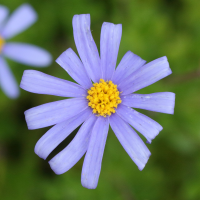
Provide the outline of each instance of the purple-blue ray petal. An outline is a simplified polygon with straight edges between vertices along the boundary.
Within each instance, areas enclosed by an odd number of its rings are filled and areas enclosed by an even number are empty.
[[[72,82],[55,77],[46,74],[35,70],[25,70],[23,74],[22,79],[20,85],[21,88],[27,91],[34,93],[43,94],[54,95],[64,97],[80,97],[87,96],[87,91],[81,87],[79,85]]]
[[[0,36],[1,34],[1,28],[4,22],[7,17],[9,12],[7,8],[8,7],[2,6],[0,4]]]
[[[87,73],[94,83],[95,82],[99,82],[99,79],[102,78],[102,74],[100,66],[100,59],[97,47],[92,36],[90,29],[90,15],[88,14],[82,14],[80,15],[74,15],[72,23],[73,25],[73,31],[75,43],[76,44],[77,50],[85,68]]]
[[[69,48],[58,57],[56,61],[60,66],[68,72],[68,73],[74,80],[85,88],[88,89],[92,87],[92,84],[90,79],[84,67],[84,66],[77,55],[76,54],[71,48]]]
[[[45,67],[51,64],[52,60],[52,58],[49,52],[39,47],[33,45],[21,43],[6,43],[3,48],[2,53],[7,57],[17,62],[28,65],[38,67]]]
[[[130,51],[128,51],[123,57],[118,66],[116,70],[112,79],[113,82],[118,85],[122,82],[131,74],[139,68],[143,66],[144,65],[146,61],[141,58],[135,54]]]
[[[87,108],[88,108],[88,103],[86,99],[87,98],[74,98],[70,99],[67,99],[48,103],[35,107],[25,111],[25,116],[28,127],[28,129],[32,130],[33,129],[37,129],[57,124],[58,123],[62,122],[78,114]]]
[[[122,104],[123,104],[129,107],[144,109],[152,111],[165,113],[172,114],[174,113],[175,99],[175,94],[171,92],[159,92],[161,93],[143,94],[135,94],[125,95],[121,96]]]
[[[151,140],[155,138],[163,128],[162,127],[162,126],[155,121],[148,117],[138,112],[131,108],[124,105],[120,104],[116,110],[116,112],[121,118],[132,126],[138,131],[146,138],[149,143],[151,143]]]
[[[107,81],[107,80],[111,80],[112,77],[115,71],[116,64],[117,60],[118,52],[120,44],[122,33],[122,25],[120,24],[114,25],[116,24],[105,22],[104,22],[102,26],[101,32],[100,45],[100,51],[101,63],[101,67],[103,74],[103,79]]]
[[[0,87],[9,98],[17,98],[19,95],[19,90],[18,85],[9,67],[4,59],[0,56]]]
[[[105,146],[109,127],[109,119],[107,116],[106,118],[102,117],[98,117],[98,118],[92,130],[92,132],[89,143],[86,155],[84,159],[84,160],[81,177],[81,182],[84,187],[91,189],[95,189],[97,186],[100,173],[101,169],[101,165]]]
[[[126,81],[122,82],[118,85],[118,89],[122,92],[122,95],[126,95],[141,89],[152,84],[165,77],[171,74],[172,72],[169,66],[169,64],[166,56],[159,58],[145,65],[137,70],[127,77]]]
[[[92,129],[97,118],[96,116],[92,114],[83,124],[80,128],[78,132],[74,138],[66,148],[64,149],[49,161],[49,163],[52,169],[56,174],[60,174],[64,173],[74,166],[80,159],[85,153],[87,150],[91,134],[92,130]]]
[[[35,11],[33,9],[29,4],[23,4],[14,11],[5,25],[2,30],[2,36],[7,39],[8,39],[24,31],[25,30],[34,23],[37,19],[37,15]]]
[[[77,115],[67,120],[60,123],[59,123],[46,132],[38,141],[36,144],[34,152],[40,157],[44,159],[46,159],[51,152],[66,138],[68,137],[68,135],[87,119],[90,115],[93,115],[91,109],[87,108],[87,109],[83,111]]]
[[[145,167],[145,166],[151,154],[150,152],[142,140],[137,134],[131,127],[128,123],[123,120],[116,114],[112,114],[110,118],[110,124],[113,131],[123,147],[128,154],[138,167],[140,171],[141,170]]]

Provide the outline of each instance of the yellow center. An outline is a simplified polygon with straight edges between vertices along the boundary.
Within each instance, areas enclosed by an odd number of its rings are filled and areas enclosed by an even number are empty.
[[[106,82],[102,79],[101,78],[99,83],[94,83],[92,87],[88,90],[88,94],[87,98],[89,102],[88,105],[89,106],[93,109],[93,113],[95,113],[99,116],[105,116],[103,117],[109,116],[113,113],[115,113],[115,108],[122,102],[119,96],[120,92],[118,91],[117,86],[112,83],[112,81],[106,81]]]
[[[0,36],[0,53],[1,53],[3,46],[5,42],[3,38]]]

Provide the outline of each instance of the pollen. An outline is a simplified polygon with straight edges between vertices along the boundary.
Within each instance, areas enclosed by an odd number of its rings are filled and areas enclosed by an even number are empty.
[[[1,52],[5,42],[4,40],[1,36],[0,34],[0,54]]]
[[[120,95],[120,93],[117,88],[117,85],[113,84],[113,82],[111,81],[105,81],[102,79],[100,79],[99,83],[94,83],[92,87],[88,91],[88,96],[86,97],[88,101],[88,106],[89,106],[93,109],[93,113],[96,114],[98,115],[96,116],[101,116],[105,117],[109,116],[113,113],[115,113],[115,110],[120,103],[122,102],[119,95]]]

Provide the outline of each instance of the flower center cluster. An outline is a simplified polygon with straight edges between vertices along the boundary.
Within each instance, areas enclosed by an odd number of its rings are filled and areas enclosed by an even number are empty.
[[[3,46],[5,42],[3,38],[0,36],[0,53],[1,53]]]
[[[109,116],[113,113],[115,113],[115,109],[121,102],[121,100],[119,96],[120,92],[118,91],[117,86],[112,83],[112,81],[106,81],[106,82],[102,79],[101,78],[99,83],[94,83],[92,87],[88,90],[88,94],[87,98],[89,102],[88,105],[89,106],[93,109],[93,113],[96,113],[97,115],[106,117],[107,115]]]

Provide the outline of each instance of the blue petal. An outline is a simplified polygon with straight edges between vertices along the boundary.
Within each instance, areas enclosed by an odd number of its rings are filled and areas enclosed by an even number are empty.
[[[1,28],[4,22],[8,15],[8,11],[9,12],[7,8],[5,6],[1,6],[0,4],[0,28]],[[1,32],[0,34],[1,36]]]
[[[145,166],[151,154],[150,152],[144,143],[134,130],[131,128],[129,124],[124,121],[116,114],[112,114],[110,118],[110,124],[113,131],[123,147],[131,158],[135,163],[138,166],[139,170],[142,170]]]
[[[155,121],[148,117],[140,113],[129,107],[120,104],[116,110],[116,112],[121,118],[132,126],[138,131],[147,139],[150,144],[151,142],[151,140],[155,138],[163,128],[162,127],[162,126]]]
[[[90,15],[88,14],[84,14],[80,15],[74,15],[72,23],[73,25],[73,31],[75,43],[80,57],[87,72],[89,76],[92,80],[94,82],[99,82],[99,79],[102,78],[102,73],[100,67],[100,60],[98,50],[95,43],[90,30]]]
[[[22,5],[16,9],[9,19],[4,27],[3,26],[2,32],[2,36],[7,39],[8,39],[24,31],[25,30],[34,23],[37,19],[37,15],[35,11],[33,9],[29,4],[24,4]]]
[[[42,136],[37,143],[35,147],[35,153],[40,157],[44,159],[46,159],[51,152],[71,133],[74,130],[82,123],[91,115],[93,115],[90,108],[89,110],[89,108],[87,109],[75,116],[69,119],[58,124],[53,127]]]
[[[127,77],[125,81],[120,83],[118,86],[118,88],[122,93],[122,95],[126,95],[141,89],[152,84],[165,77],[171,74],[172,72],[169,66],[166,56],[159,58],[145,65],[137,70]]]
[[[88,108],[88,103],[86,99],[87,98],[71,98],[73,99],[69,99],[52,102],[48,103],[35,107],[32,108],[26,111],[25,112],[25,116],[27,124],[29,129],[36,129],[45,127],[53,125],[62,122],[71,118],[78,114],[87,108]]]
[[[175,99],[175,94],[171,92],[159,92],[161,93],[143,94],[133,94],[121,96],[122,104],[123,104],[130,107],[144,109],[152,111],[165,113],[172,114],[174,113]]]
[[[52,60],[52,58],[48,51],[45,50],[39,47],[33,45],[20,43],[6,43],[3,48],[3,52],[2,53],[7,57],[17,62],[37,67],[45,67],[51,64]]]
[[[90,138],[92,130],[92,129],[97,118],[92,114],[89,118],[89,119],[85,121],[74,138],[66,148],[64,149],[53,158],[49,161],[49,163],[53,171],[57,174],[61,174],[67,171],[75,165],[85,153],[87,151],[88,145]]]
[[[1,88],[5,93],[8,97],[13,98],[17,98],[19,95],[19,90],[18,85],[9,67],[4,59],[0,56],[0,86]]]
[[[116,70],[112,79],[113,82],[118,85],[122,82],[124,82],[127,77],[135,71],[144,65],[146,61],[142,59],[138,56],[130,51],[128,51],[123,57],[118,66]]]
[[[41,94],[46,94],[59,96],[66,97],[82,97],[87,95],[87,91],[78,85],[72,82],[54,77],[38,71],[34,70],[25,70],[23,74],[20,86],[23,89],[30,92]]]
[[[87,152],[84,161],[82,170],[81,181],[82,185],[87,188],[91,189],[95,189],[97,186],[101,168],[102,159],[107,137],[109,126],[109,119],[107,116],[106,118],[102,117],[98,117],[98,118],[93,128]]]
[[[88,89],[92,87],[91,81],[82,63],[78,57],[75,53],[70,47],[69,49],[68,49],[60,55],[56,61],[61,67],[65,69],[68,73],[74,80],[85,88]]]
[[[120,24],[115,25],[111,23],[104,22],[102,26],[101,32],[100,47],[101,63],[101,67],[103,74],[103,79],[107,81],[107,80],[111,80],[115,70],[117,59],[119,47],[121,39],[122,31],[122,25]]]

